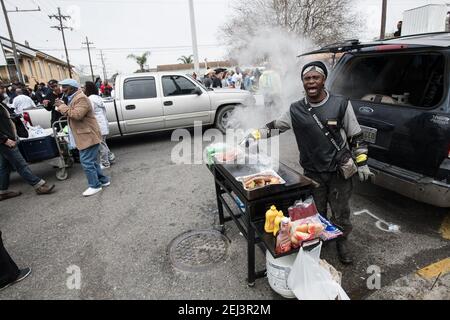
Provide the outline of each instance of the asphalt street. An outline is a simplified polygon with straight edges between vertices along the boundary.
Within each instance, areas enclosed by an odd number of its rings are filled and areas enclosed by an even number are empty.
[[[226,225],[226,235],[230,241],[225,261],[201,272],[185,272],[172,267],[168,252],[171,241],[179,235],[189,230],[212,230],[218,223],[213,178],[205,165],[177,165],[172,163],[170,156],[175,142],[171,142],[171,133],[160,133],[115,139],[109,143],[117,158],[117,163],[108,170],[113,184],[94,197],[84,198],[80,195],[86,187],[85,177],[79,165],[71,168],[69,179],[63,182],[56,181],[54,170],[48,162],[34,164],[30,167],[38,175],[57,185],[55,194],[47,196],[36,196],[32,188],[26,185],[16,174],[12,175],[12,189],[20,190],[24,193],[21,197],[2,202],[0,206],[0,224],[6,247],[20,266],[31,266],[34,272],[30,278],[0,293],[0,299],[253,299],[280,299],[278,295],[272,291],[266,279],[258,279],[254,288],[246,287],[246,241],[231,222]],[[401,228],[399,233],[391,233],[380,230],[375,224],[376,220],[368,214],[353,215],[354,231],[350,239],[356,263],[345,268],[337,259],[334,244],[322,248],[322,257],[343,273],[343,287],[352,299],[364,299],[378,292],[367,288],[368,268],[375,265],[380,267],[382,289],[378,291],[379,299],[384,288],[428,265],[449,257],[450,243],[439,231],[450,211],[423,204],[367,183],[362,184],[355,181],[354,192],[351,202],[352,213],[367,210],[372,214]],[[281,139],[281,161],[300,171],[294,135],[287,133]],[[68,289],[67,283],[71,266],[79,267],[81,274],[81,289]],[[257,265],[259,269],[265,268],[265,255],[257,249]]]

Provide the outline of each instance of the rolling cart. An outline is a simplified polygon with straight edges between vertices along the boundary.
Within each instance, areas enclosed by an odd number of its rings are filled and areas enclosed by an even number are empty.
[[[60,120],[53,123],[52,128],[44,131],[44,135],[40,137],[23,139],[22,138],[19,144],[19,149],[27,163],[36,163],[57,158],[59,162],[55,165],[56,171],[56,178],[61,181],[68,179],[68,170],[73,164],[73,159],[69,147],[69,135],[63,131],[68,122],[66,118],[61,118]]]

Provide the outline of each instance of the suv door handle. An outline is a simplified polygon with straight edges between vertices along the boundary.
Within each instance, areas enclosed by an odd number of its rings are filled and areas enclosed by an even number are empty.
[[[135,110],[136,108],[136,106],[134,105],[128,105],[124,108],[126,108],[126,110]]]
[[[164,106],[169,106],[173,105],[173,101],[165,101],[164,104]]]

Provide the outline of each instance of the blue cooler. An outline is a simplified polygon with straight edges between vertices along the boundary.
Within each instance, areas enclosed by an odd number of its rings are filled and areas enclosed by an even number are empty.
[[[21,140],[18,145],[20,151],[27,162],[37,162],[54,158],[59,156],[59,151],[55,140],[53,136],[49,135],[49,136],[40,137],[36,138],[25,139]]]

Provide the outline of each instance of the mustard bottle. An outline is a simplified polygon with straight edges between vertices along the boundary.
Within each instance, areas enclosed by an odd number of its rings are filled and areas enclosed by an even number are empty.
[[[274,225],[273,235],[276,236],[280,228],[280,224],[284,216],[283,212],[280,210],[275,218]]]
[[[278,215],[278,211],[274,205],[273,204],[269,210],[268,209],[265,216],[266,216],[265,226],[264,228],[267,233],[273,233],[274,228],[274,224],[276,216]]]

